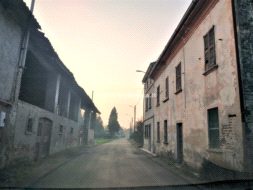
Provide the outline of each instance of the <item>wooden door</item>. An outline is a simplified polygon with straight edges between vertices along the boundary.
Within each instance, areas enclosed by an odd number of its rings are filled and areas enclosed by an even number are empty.
[[[177,162],[182,163],[183,161],[183,134],[182,123],[178,123],[177,126]]]
[[[48,156],[50,148],[51,133],[52,127],[52,121],[46,118],[40,118],[39,121],[36,144],[35,157],[36,159],[41,158]]]

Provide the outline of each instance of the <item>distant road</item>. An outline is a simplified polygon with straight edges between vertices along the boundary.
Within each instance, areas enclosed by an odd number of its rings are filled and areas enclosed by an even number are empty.
[[[39,181],[34,187],[39,188],[101,188],[124,187],[151,186],[158,186],[188,184],[190,184],[179,176],[171,172],[157,163],[151,160],[146,154],[132,146],[126,138],[122,138],[90,149],[84,154],[67,163],[56,170]]]

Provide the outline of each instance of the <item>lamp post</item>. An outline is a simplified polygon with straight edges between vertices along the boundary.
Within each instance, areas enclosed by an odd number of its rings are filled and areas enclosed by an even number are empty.
[[[129,115],[127,116],[131,117],[130,125],[129,136],[130,134],[129,139],[130,137],[132,132],[132,128],[133,118],[131,115],[127,114],[125,115]]]
[[[134,133],[136,129],[136,105],[133,106],[129,105],[129,106],[134,108]]]

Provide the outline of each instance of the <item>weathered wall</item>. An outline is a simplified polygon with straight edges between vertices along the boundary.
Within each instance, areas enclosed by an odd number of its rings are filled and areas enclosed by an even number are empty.
[[[20,26],[13,20],[11,16],[7,14],[2,6],[0,4],[0,61],[1,59],[0,66],[0,98],[6,100],[10,100],[11,98],[12,91],[14,87],[14,83],[15,73],[17,70],[18,61],[19,57],[22,32]]]
[[[166,102],[155,108],[155,114],[156,122],[160,120],[161,138],[161,143],[155,145],[158,152],[165,152],[170,154],[173,158],[177,159],[177,132],[176,127],[177,123],[183,123],[183,156],[185,162],[196,168],[200,168],[204,158],[222,167],[241,171],[243,168],[243,149],[242,128],[239,96],[238,77],[236,59],[232,12],[231,0],[224,0],[217,3],[196,29],[184,46],[170,62],[165,70],[155,82],[155,90],[159,84],[163,92],[165,89],[165,78],[169,75],[170,99]],[[207,75],[202,75],[205,71],[204,43],[203,36],[215,25],[216,63],[219,67]],[[219,130],[221,144],[220,148],[214,150],[209,148],[208,131],[207,110],[218,106],[219,114]],[[181,61],[182,85],[182,92],[175,94],[176,90],[176,83],[175,68]],[[164,120],[168,120],[168,144],[163,144],[163,132]],[[165,98],[162,92],[161,97],[161,101]],[[236,117],[229,117],[231,115]]]
[[[18,61],[19,57],[22,34],[21,28],[15,21],[6,11],[0,4],[0,66],[0,112],[5,112],[6,114],[5,122],[5,126],[0,128],[0,168],[4,167],[5,165],[9,163],[9,158],[11,157],[12,151],[14,131],[15,117],[15,105],[14,107],[10,104],[2,103],[1,100],[6,101],[13,104],[14,98],[15,79],[18,66]]]
[[[17,114],[17,118],[14,143],[15,153],[13,159],[21,157],[27,157],[34,158],[36,143],[38,127],[39,119],[42,118],[47,118],[53,121],[51,140],[50,147],[50,154],[69,148],[79,145],[80,128],[77,122],[74,121],[45,110],[22,101],[19,101],[18,105]],[[32,133],[27,133],[26,129],[27,127],[28,118],[33,118],[33,128]],[[59,133],[59,126],[63,124],[63,133]],[[73,128],[73,134],[70,133],[72,126]]]
[[[156,96],[154,96],[154,86],[153,81],[149,82],[150,86],[146,89],[145,87],[144,107],[144,122],[143,126],[144,136],[143,148],[152,152],[155,152],[154,145],[154,109],[156,100]],[[151,127],[151,135],[149,140],[149,138],[145,138],[145,127],[146,125],[150,125]],[[146,97],[150,96],[151,93],[151,109],[150,107],[149,109],[149,104],[150,102],[148,102],[148,108],[146,112]]]
[[[247,164],[246,169],[252,172],[253,166],[253,97],[253,64],[252,66],[253,60],[253,46],[252,48],[253,40],[252,32],[253,30],[253,2],[250,0],[235,0],[235,13],[236,25],[238,41],[238,50],[239,66],[241,73],[242,89],[242,93],[243,99],[242,97],[243,115],[243,127],[245,135],[245,160]]]

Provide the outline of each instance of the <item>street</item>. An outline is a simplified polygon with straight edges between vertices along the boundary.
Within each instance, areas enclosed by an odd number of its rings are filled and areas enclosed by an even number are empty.
[[[153,161],[149,158],[147,154],[132,146],[128,140],[124,138],[122,138],[93,148],[89,150],[84,154],[72,160],[44,177],[32,185],[32,187],[41,188],[101,188],[124,187],[157,186],[180,185],[189,184],[189,182]]]

